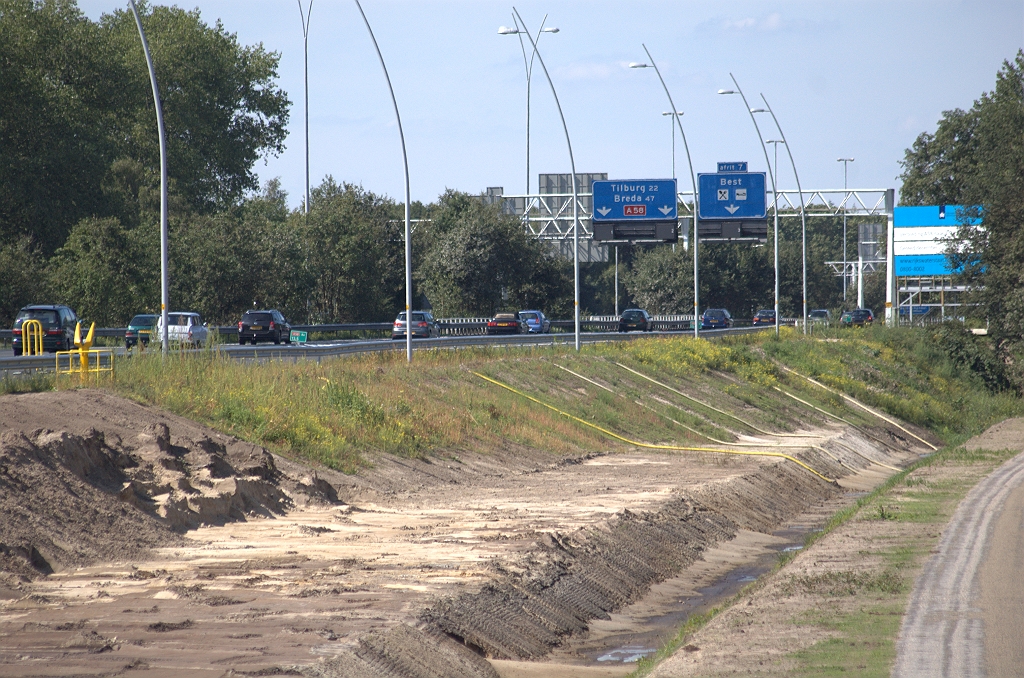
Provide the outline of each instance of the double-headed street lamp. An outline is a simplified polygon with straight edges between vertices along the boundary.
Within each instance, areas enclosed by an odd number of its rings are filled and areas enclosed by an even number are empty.
[[[718,94],[723,95],[739,94],[741,97],[754,125],[768,168],[768,172],[772,185],[775,206],[774,213],[774,258],[775,278],[774,299],[775,321],[776,334],[778,335],[780,326],[779,299],[780,290],[779,281],[779,251],[778,206],[778,194],[775,177],[768,155],[766,145],[754,114],[759,109],[751,109],[735,77],[730,73],[736,89],[732,90],[722,89],[718,90]]]
[[[676,115],[671,116],[680,130],[687,156],[688,165],[690,170],[694,201],[693,206],[693,235],[692,240],[694,275],[694,306],[693,311],[694,315],[693,328],[695,337],[699,337],[699,288],[698,265],[698,249],[699,245],[698,226],[699,200],[697,186],[691,158],[685,134],[681,124],[681,114],[676,107],[666,84],[657,66],[645,44],[641,44],[651,63],[631,62],[629,68],[654,68],[662,85],[670,104],[670,111],[677,111]]]
[[[577,176],[570,138],[565,120],[553,82],[537,47],[536,40],[527,32],[520,28],[526,25],[517,11],[513,6],[513,15],[516,25],[516,30],[526,35],[531,44],[533,54],[540,63],[553,95],[559,113],[566,139],[570,159],[573,208],[573,239],[574,283],[574,320],[575,348],[578,352],[581,348],[580,319],[579,251],[579,230]]]
[[[847,212],[846,203],[848,199],[847,193],[848,167],[848,162],[854,162],[855,158],[838,158],[836,162],[842,162],[844,165],[844,188],[843,211],[843,298],[845,303],[847,296],[847,288],[848,284],[847,273]]]
[[[517,35],[520,40],[526,74],[527,89],[526,96],[526,195],[530,194],[530,107],[533,58],[537,53],[535,49],[528,60],[522,35],[527,32],[520,28],[514,14],[512,19],[516,25],[515,29],[503,26],[499,27],[498,33],[502,35]],[[531,40],[531,44],[535,45],[542,33],[558,33],[560,29],[556,27],[543,27],[548,15],[545,15],[535,39]]]
[[[308,45],[309,21],[313,0],[309,0],[308,10],[303,11],[302,0],[297,0],[300,12],[304,38],[304,68],[305,106],[304,110],[305,118],[305,192],[304,213],[308,224],[310,193],[309,187],[310,183],[309,160],[309,123],[308,82]]]

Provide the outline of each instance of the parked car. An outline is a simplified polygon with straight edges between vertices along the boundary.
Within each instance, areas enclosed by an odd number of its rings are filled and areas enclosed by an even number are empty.
[[[485,334],[489,335],[504,334],[511,334],[526,333],[528,325],[520,317],[518,313],[497,313],[492,319],[488,321],[485,330]]]
[[[21,309],[15,319],[12,336],[12,344],[14,355],[18,356],[22,355],[24,348],[24,339],[22,335],[22,325],[25,320],[33,319],[41,322],[43,337],[43,350],[53,352],[72,349],[74,338],[74,332],[78,319],[73,310],[67,306],[61,305],[29,305]]]
[[[840,319],[841,324],[845,326],[863,326],[873,323],[874,318],[872,310],[859,308],[843,313]]]
[[[201,348],[208,341],[208,327],[202,320],[200,314],[193,312],[172,312],[167,314],[168,343],[197,348]],[[158,317],[156,328],[157,336],[162,338],[162,318]]]
[[[774,325],[776,321],[776,314],[774,310],[770,309],[762,309],[756,313],[752,320],[752,325]]]
[[[134,346],[141,343],[142,346],[148,346],[153,334],[156,330],[157,323],[159,316],[155,314],[138,314],[132,318],[129,322],[125,332],[125,345],[126,349],[130,349]]]
[[[535,310],[524,310],[519,312],[520,320],[526,322],[528,333],[546,333],[550,332],[550,320],[545,316],[543,312]]]
[[[732,327],[733,321],[728,310],[724,309],[706,309],[702,316],[701,323],[701,329],[719,329]]]
[[[440,336],[440,328],[439,323],[435,320],[430,312],[424,311],[412,311],[412,331],[411,333],[413,338],[427,338]],[[392,334],[392,339],[406,338],[406,312],[399,313],[393,325]]]
[[[649,332],[653,330],[653,321],[649,313],[643,309],[625,309],[618,320],[618,332],[627,332],[631,330],[644,331]]]
[[[244,313],[238,324],[238,336],[239,344],[245,344],[248,340],[252,345],[256,345],[258,341],[271,341],[275,344],[285,343],[289,345],[291,328],[290,324],[280,312],[275,309],[269,310],[251,310]]]
[[[809,312],[808,316],[811,321],[816,323],[831,324],[831,315],[829,309],[816,309]]]

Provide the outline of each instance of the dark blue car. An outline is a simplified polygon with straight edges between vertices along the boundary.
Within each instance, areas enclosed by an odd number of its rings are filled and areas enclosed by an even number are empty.
[[[701,329],[720,329],[732,327],[733,322],[730,313],[725,309],[706,309],[702,316],[701,323]]]

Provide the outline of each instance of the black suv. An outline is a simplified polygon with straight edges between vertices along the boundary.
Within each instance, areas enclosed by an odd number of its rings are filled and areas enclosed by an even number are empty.
[[[53,352],[65,350],[70,350],[73,345],[74,333],[78,318],[72,309],[63,305],[32,305],[22,308],[19,312],[14,323],[12,344],[14,356],[21,356],[24,350],[24,339],[22,331],[23,321],[32,319],[40,321],[42,326],[44,350]]]
[[[291,325],[278,310],[253,310],[245,312],[238,324],[238,334],[239,344],[245,344],[248,339],[254,346],[258,341],[271,341],[275,344],[283,343],[290,344]]]

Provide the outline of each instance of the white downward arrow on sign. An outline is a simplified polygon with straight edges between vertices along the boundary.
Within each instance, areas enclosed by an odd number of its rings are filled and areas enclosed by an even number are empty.
[[[672,210],[669,206],[664,206],[658,209],[661,211],[663,215],[665,215],[669,214]]]
[[[596,210],[601,216],[606,216],[609,212],[610,214],[611,209],[606,207],[603,207]]]
[[[726,211],[728,211],[731,215],[733,214],[740,209],[740,206],[731,205],[725,207]]]

